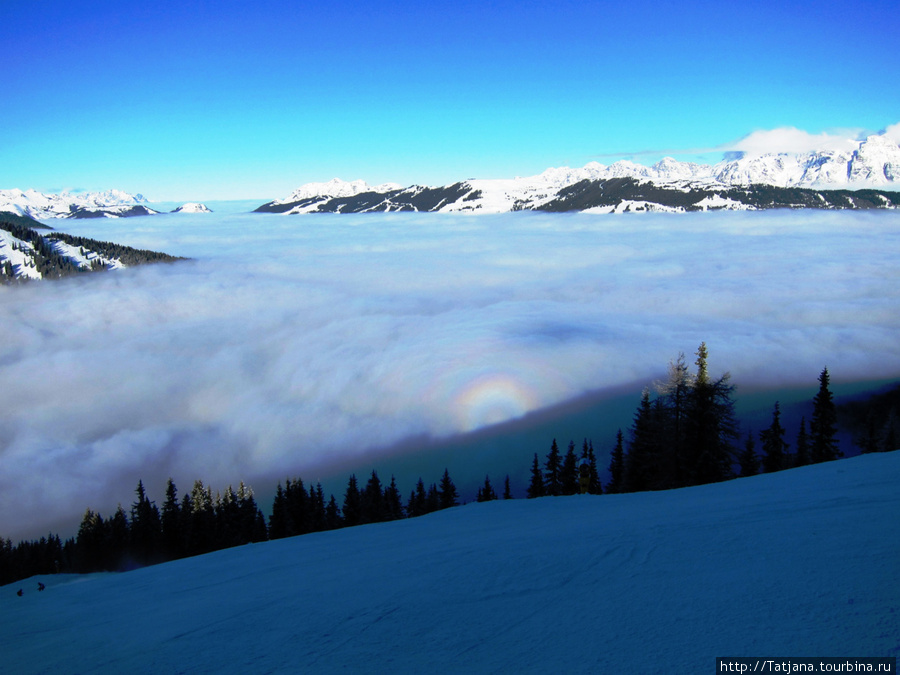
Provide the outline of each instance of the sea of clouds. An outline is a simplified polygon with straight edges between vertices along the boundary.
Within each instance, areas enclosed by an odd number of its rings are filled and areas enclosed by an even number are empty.
[[[691,356],[701,341],[708,343],[712,373],[728,370],[738,384],[771,387],[810,385],[827,364],[834,381],[900,377],[900,213],[784,212],[612,215],[514,213],[495,216],[424,214],[284,216],[246,213],[170,214],[141,218],[51,223],[63,231],[192,258],[186,262],[158,265],[59,282],[0,289],[0,537],[32,538],[52,529],[70,537],[87,506],[109,515],[120,501],[128,509],[139,477],[158,501],[168,475],[184,492],[197,477],[218,488],[243,480],[258,486],[298,474],[305,477],[414,436],[443,437],[478,429],[595,391],[635,382],[651,383],[681,350]]]

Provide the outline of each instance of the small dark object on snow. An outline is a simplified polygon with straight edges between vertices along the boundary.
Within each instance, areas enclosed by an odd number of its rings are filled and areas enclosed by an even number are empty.
[[[45,590],[45,585],[41,582],[39,582],[38,585],[38,591],[42,591]]]
[[[17,595],[20,597],[23,596],[24,593],[22,589],[20,589],[17,591]]]

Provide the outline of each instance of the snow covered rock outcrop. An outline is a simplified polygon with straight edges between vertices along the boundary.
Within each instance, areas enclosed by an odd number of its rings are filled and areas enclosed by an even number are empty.
[[[213,213],[205,204],[199,203],[193,203],[189,202],[172,210],[172,213]]]

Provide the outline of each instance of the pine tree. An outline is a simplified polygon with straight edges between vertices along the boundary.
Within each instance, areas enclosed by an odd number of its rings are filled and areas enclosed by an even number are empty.
[[[829,389],[829,374],[826,367],[819,376],[820,389],[813,401],[813,412],[810,426],[811,444],[810,451],[812,464],[836,459],[842,455],[838,448],[836,437],[837,427],[837,415],[832,393]]]
[[[427,513],[427,493],[423,481],[420,476],[413,492],[411,493],[407,508],[408,517],[417,517]]]
[[[610,465],[609,466],[610,480],[606,491],[609,493],[619,493],[624,491],[625,463],[623,437],[621,429],[617,430],[616,444],[611,453]]]
[[[787,467],[788,457],[788,445],[784,440],[785,429],[780,425],[780,407],[777,401],[774,407],[772,424],[759,434],[763,456],[763,468],[766,473],[779,471]]]
[[[173,560],[179,558],[183,555],[183,544],[182,517],[175,484],[171,477],[167,480],[165,499],[161,510],[162,548],[165,560]]]
[[[536,498],[545,496],[544,481],[543,475],[539,465],[537,453],[535,453],[531,473],[531,480],[527,492],[527,498]]]
[[[373,470],[369,479],[361,495],[360,522],[365,523],[382,522],[386,519],[384,499],[384,494],[381,482],[375,470]]]
[[[551,447],[550,453],[548,454],[544,469],[544,491],[547,496],[558,496],[562,494],[562,461],[556,440],[554,437]]]
[[[748,432],[744,449],[741,453],[738,458],[740,469],[740,477],[745,477],[759,474],[759,459],[756,454],[754,440],[752,432]]]
[[[345,493],[342,512],[345,526],[354,526],[362,523],[361,496],[355,474],[350,476],[347,489]]]
[[[332,494],[326,507],[326,529],[331,530],[345,526],[336,500],[333,494]]]
[[[127,568],[127,560],[131,530],[131,526],[124,509],[120,503],[115,513],[107,522],[107,528],[106,559],[104,568],[110,570],[119,570]]]
[[[730,376],[727,372],[716,381],[709,377],[707,366],[708,352],[705,343],[701,343],[696,353],[698,371],[687,390],[682,431],[677,437],[683,439],[681,449],[676,459],[676,474],[679,486],[712,483],[732,477],[732,465],[734,454],[733,442],[739,437],[733,398],[734,386],[729,383]]]
[[[130,533],[131,537],[131,552],[133,557],[138,564],[148,564],[159,561],[162,557],[161,552],[161,528],[160,517],[157,507],[147,497],[141,480],[135,490],[138,500],[132,504]]]
[[[384,498],[386,510],[386,520],[396,520],[404,518],[404,512],[401,495],[396,483],[395,477],[392,475],[390,485],[385,489]]]
[[[506,500],[513,499],[513,496],[511,492],[510,485],[509,475],[507,474],[504,482],[504,486],[503,499]]]
[[[497,496],[490,482],[489,476],[486,476],[484,486],[479,488],[477,493],[476,500],[478,502],[483,502],[496,500]]]
[[[445,471],[440,482],[439,492],[440,502],[440,508],[444,509],[456,506],[458,505],[458,494],[455,486],[449,475],[448,471],[445,467]]]
[[[563,460],[560,475],[560,487],[562,495],[576,495],[579,491],[579,464],[578,459],[575,453],[575,442],[571,440]]]
[[[279,482],[276,489],[276,493],[273,501],[272,512],[269,518],[268,536],[271,540],[287,537],[288,535],[286,498],[281,482]]]
[[[635,414],[631,430],[631,437],[625,462],[625,491],[629,492],[660,489],[664,486],[665,479],[662,474],[661,449],[661,405],[651,403],[649,390],[645,388],[642,393],[641,402]]]

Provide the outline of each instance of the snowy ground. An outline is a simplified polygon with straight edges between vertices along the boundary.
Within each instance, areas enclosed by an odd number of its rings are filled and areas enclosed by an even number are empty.
[[[470,505],[411,520],[317,534],[244,547],[117,575],[41,577],[0,588],[0,649],[5,673],[429,672],[516,672],[713,673],[716,656],[900,656],[900,545],[895,531],[900,515],[900,452],[860,457],[721,484],[657,493],[520,500]],[[35,591],[38,580],[48,585],[44,593]]]

